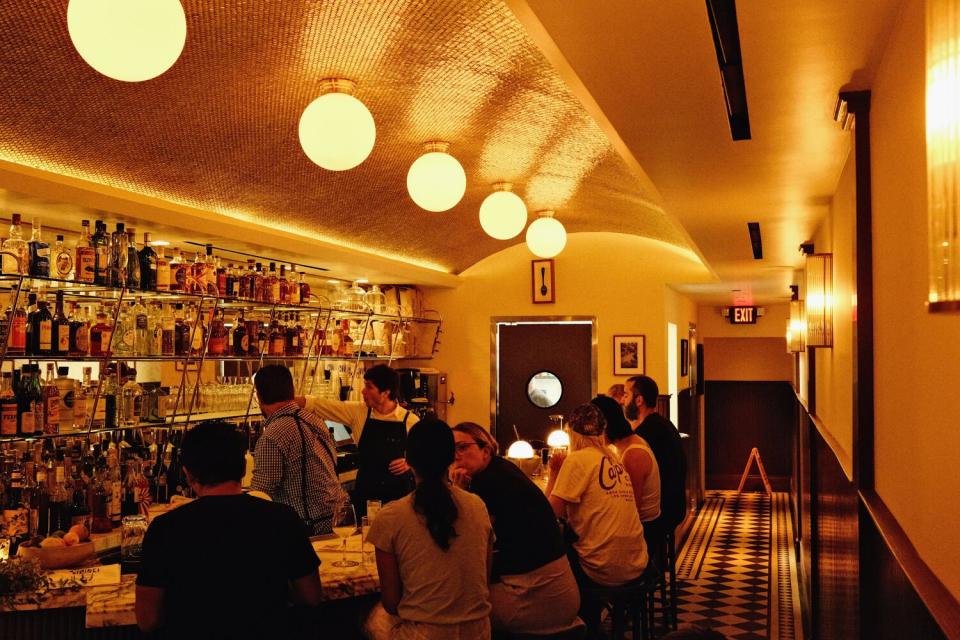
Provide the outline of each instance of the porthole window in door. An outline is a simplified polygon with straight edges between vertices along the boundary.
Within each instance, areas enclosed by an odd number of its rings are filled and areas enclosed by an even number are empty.
[[[554,406],[560,401],[563,391],[563,386],[559,378],[551,372],[547,371],[541,371],[530,377],[527,386],[527,396],[531,403],[540,408],[549,408]]]

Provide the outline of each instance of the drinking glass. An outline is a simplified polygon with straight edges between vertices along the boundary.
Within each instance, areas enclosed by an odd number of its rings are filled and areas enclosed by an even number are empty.
[[[363,564],[367,564],[373,560],[374,552],[374,545],[368,541],[368,536],[370,527],[371,519],[368,515],[361,518],[361,532],[362,536],[361,545],[361,557]]]
[[[347,559],[346,553],[347,543],[347,539],[357,530],[357,521],[353,505],[349,502],[345,502],[337,506],[335,513],[333,523],[333,530],[342,540],[342,559],[331,564],[335,567],[349,567],[358,566],[358,562]]]
[[[139,565],[141,559],[143,538],[146,532],[148,524],[147,517],[143,515],[132,515],[123,517],[121,529],[121,562],[124,572],[135,572]]]

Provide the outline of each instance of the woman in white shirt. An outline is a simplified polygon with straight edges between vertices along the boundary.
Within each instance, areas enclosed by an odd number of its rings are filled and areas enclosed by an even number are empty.
[[[571,565],[581,591],[580,615],[590,629],[596,629],[602,604],[590,597],[589,589],[601,586],[618,586],[644,577],[648,559],[643,530],[635,504],[631,482],[617,456],[610,450],[603,434],[606,421],[601,411],[591,403],[575,408],[570,421],[570,452],[568,456],[554,455],[550,461],[551,474],[546,493],[556,515],[567,520],[568,526],[577,539],[573,542],[570,557]]]

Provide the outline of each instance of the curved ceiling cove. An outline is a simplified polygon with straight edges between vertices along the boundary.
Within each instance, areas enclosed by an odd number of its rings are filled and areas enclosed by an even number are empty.
[[[72,47],[66,24],[66,1],[7,0],[0,15],[0,36],[6,44],[0,54],[0,160],[73,177],[129,192],[355,248],[455,274],[522,238],[499,242],[483,233],[477,212],[495,182],[510,182],[530,211],[554,210],[568,232],[603,231],[641,235],[690,249],[687,233],[659,209],[659,195],[645,188],[503,2],[486,0],[362,0],[258,2],[216,2],[183,0],[188,25],[186,45],[178,62],[160,77],[134,84],[115,81],[93,71]],[[319,96],[325,78],[346,78],[356,83],[354,95],[368,107],[376,123],[377,139],[371,155],[355,169],[335,173],[313,165],[300,148],[297,123],[306,106]],[[404,176],[430,140],[446,140],[467,173],[467,195],[451,210],[436,214],[420,209],[407,194]]]

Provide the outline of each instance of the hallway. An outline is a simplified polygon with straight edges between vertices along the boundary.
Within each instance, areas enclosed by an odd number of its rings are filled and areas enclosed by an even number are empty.
[[[731,639],[754,639],[791,640],[802,637],[799,595],[788,494],[779,492],[770,497],[763,493],[738,493],[734,491],[710,491],[677,560],[677,575],[680,594],[679,618],[681,623],[692,623],[715,629]]]

